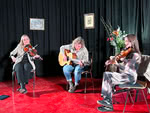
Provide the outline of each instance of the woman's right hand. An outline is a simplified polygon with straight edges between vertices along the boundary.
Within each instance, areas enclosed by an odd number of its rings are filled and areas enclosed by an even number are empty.
[[[105,63],[106,66],[110,64],[111,64],[110,60],[107,60]]]
[[[11,58],[13,62],[16,62],[16,59],[13,55]]]
[[[105,64],[107,66],[113,63],[113,58],[114,60],[115,56],[111,56],[108,58],[110,59],[106,61]]]
[[[111,56],[109,57],[111,61],[113,59],[116,57],[114,56]]]

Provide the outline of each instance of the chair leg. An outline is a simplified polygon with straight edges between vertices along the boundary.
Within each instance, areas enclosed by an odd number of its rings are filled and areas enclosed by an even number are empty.
[[[84,93],[86,93],[86,89],[87,81],[87,73],[85,73],[85,86]]]
[[[124,113],[125,111],[126,106],[128,97],[129,91],[128,89],[127,94],[124,107],[123,112]]]
[[[137,102],[138,94],[139,94],[139,90],[137,88],[136,93],[135,102]]]
[[[146,104],[149,112],[150,113],[150,109],[148,105],[148,104],[144,91],[142,89],[142,91],[144,98]]]
[[[33,72],[33,97],[35,97],[35,87],[36,77],[36,73],[34,69]]]
[[[66,89],[67,90],[69,90],[69,84],[67,82]]]
[[[15,71],[13,71],[12,74],[12,91],[15,92]]]
[[[94,84],[92,74],[91,72],[90,74],[92,82],[93,92],[94,94]]]
[[[14,86],[15,82],[15,71],[13,71],[12,74],[12,98],[13,106],[15,104],[15,100],[14,96],[15,88],[14,89],[15,85]]]
[[[131,98],[132,104],[134,104],[134,101],[130,92],[132,90],[129,90],[130,100]]]
[[[36,76],[36,72],[34,70],[33,75],[34,73],[33,78],[33,90],[35,90],[35,82]]]

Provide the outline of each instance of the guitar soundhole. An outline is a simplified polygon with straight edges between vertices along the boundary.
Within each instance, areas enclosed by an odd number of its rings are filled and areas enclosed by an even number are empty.
[[[67,60],[68,62],[69,58],[67,55]]]

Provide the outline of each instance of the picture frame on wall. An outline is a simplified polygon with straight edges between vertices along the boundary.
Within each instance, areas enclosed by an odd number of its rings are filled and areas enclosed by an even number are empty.
[[[30,18],[30,30],[45,30],[45,28],[44,23],[45,25],[45,20],[40,18]]]
[[[95,25],[94,24],[94,13],[87,13],[89,14],[84,14],[84,28],[87,29],[94,29]]]

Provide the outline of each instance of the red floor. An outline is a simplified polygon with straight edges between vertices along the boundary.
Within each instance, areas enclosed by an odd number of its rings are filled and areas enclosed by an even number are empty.
[[[99,79],[94,79],[94,89],[92,86],[91,81],[88,77],[87,89],[87,93],[85,95],[84,90],[84,78],[81,80],[79,89],[74,93],[68,93],[66,90],[66,82],[64,77],[62,76],[57,76],[55,77],[37,77],[36,80],[36,84],[34,92],[33,89],[33,80],[30,80],[29,84],[26,87],[29,93],[25,94],[20,94],[20,93],[16,91],[13,94],[12,89],[12,83],[11,81],[5,82],[0,82],[0,95],[9,95],[10,97],[6,99],[2,100],[0,100],[0,113],[101,113],[96,109],[99,105],[95,102],[100,99],[101,80]],[[127,104],[126,111],[126,113],[148,113],[147,105],[143,102],[138,102],[133,105],[129,104]],[[114,104],[114,112],[111,113],[121,113],[123,109],[124,105],[125,104]],[[150,96],[148,96],[149,107],[150,105]]]

